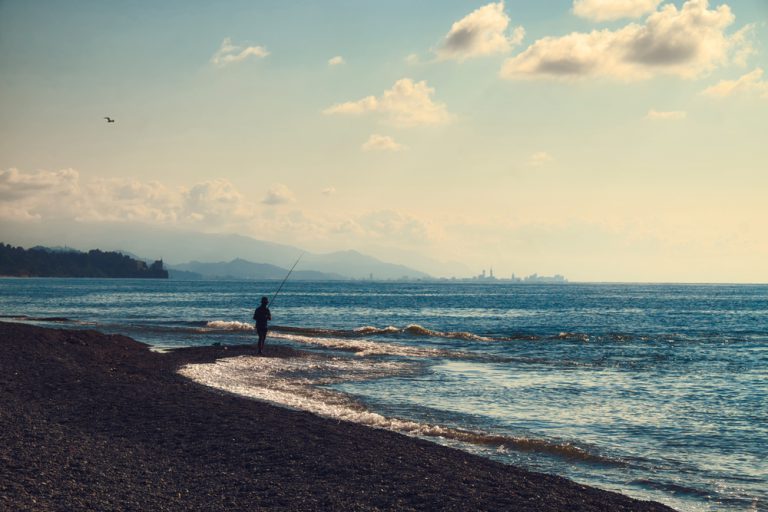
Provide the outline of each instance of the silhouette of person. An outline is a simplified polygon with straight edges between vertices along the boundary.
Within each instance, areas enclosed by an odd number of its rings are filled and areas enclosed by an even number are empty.
[[[258,354],[262,354],[268,330],[268,323],[271,319],[271,313],[268,307],[269,299],[266,297],[261,297],[261,304],[254,312],[253,318],[256,322],[256,329],[258,336]]]

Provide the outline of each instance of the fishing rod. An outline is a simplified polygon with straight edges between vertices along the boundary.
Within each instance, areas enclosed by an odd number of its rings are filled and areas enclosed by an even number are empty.
[[[287,280],[302,257],[303,257],[304,253],[301,253],[299,257],[298,257],[296,261],[290,269],[272,298],[267,304],[271,306]]]

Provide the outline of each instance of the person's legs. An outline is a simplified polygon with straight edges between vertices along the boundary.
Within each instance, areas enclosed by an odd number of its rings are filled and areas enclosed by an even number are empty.
[[[261,331],[262,330],[258,331],[258,354],[262,354],[262,353],[264,346],[267,333],[267,330]]]

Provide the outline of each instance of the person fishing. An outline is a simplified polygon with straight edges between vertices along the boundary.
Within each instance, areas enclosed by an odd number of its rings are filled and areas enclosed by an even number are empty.
[[[258,337],[258,354],[261,355],[263,351],[268,329],[268,323],[271,319],[271,313],[268,307],[269,301],[268,297],[261,297],[261,304],[254,312],[253,318],[256,322],[256,329]]]
[[[273,304],[289,277],[304,254],[302,252],[290,269],[270,301],[265,295],[261,299],[261,304],[254,312],[253,318],[256,322],[256,329],[258,336],[258,354],[261,355],[263,351],[268,329],[268,321],[271,321],[271,313],[267,305]]]

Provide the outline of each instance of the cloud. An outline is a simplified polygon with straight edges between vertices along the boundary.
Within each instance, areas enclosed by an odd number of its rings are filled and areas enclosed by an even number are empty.
[[[328,60],[328,65],[331,66],[336,66],[340,65],[345,64],[345,59],[341,56],[335,56]]]
[[[380,113],[386,116],[389,122],[398,126],[435,125],[450,122],[454,116],[448,112],[445,104],[437,103],[432,100],[435,90],[427,85],[426,81],[414,82],[409,78],[404,78],[397,81],[391,89],[384,91],[381,97],[368,96],[359,100],[337,104],[327,108],[322,113],[327,114],[349,114]]]
[[[553,161],[555,159],[546,152],[540,151],[531,155],[528,160],[528,164],[532,166],[540,166]]]
[[[78,199],[74,217],[79,220],[100,222],[107,221],[132,221],[169,223],[179,221],[185,218],[185,200],[181,189],[171,189],[156,181],[144,182],[128,179],[100,179],[82,184],[83,193]]]
[[[396,142],[392,137],[376,134],[372,134],[366,142],[362,146],[362,151],[390,151],[395,152],[407,149],[407,147]]]
[[[40,171],[33,173],[24,173],[15,168],[11,168],[7,170],[0,170],[0,199],[7,201],[21,200],[31,196],[47,193],[54,195],[69,195],[76,191],[80,173],[72,169],[64,169],[56,171]]]
[[[661,0],[574,0],[573,7],[573,13],[577,16],[597,21],[607,21],[616,20],[622,18],[636,18],[655,11]]]
[[[169,187],[157,181],[144,182],[128,179],[99,179],[82,185],[83,191],[75,217],[78,220],[94,222],[118,222],[131,221],[181,225],[212,226],[232,226],[246,221],[256,215],[257,209],[255,204],[244,197],[231,182],[221,179],[201,182],[188,187]]]
[[[240,62],[250,57],[263,58],[270,54],[263,46],[252,46],[244,47],[233,44],[231,38],[225,38],[222,42],[220,47],[210,60],[213,64],[219,66],[224,66],[228,64]]]
[[[274,205],[289,203],[295,201],[292,191],[282,184],[277,184],[268,190],[266,195],[261,201],[263,204]]]
[[[509,59],[503,65],[499,75],[507,79],[607,77],[624,80],[642,80],[661,74],[668,74],[690,79],[695,78],[740,57],[751,49],[744,33],[752,28],[748,26],[731,35],[727,35],[724,30],[734,22],[734,15],[726,4],[710,10],[707,0],[687,0],[679,10],[674,4],[667,4],[647,18],[644,25],[633,23],[617,30],[596,30],[589,33],[576,32],[560,37],[547,37],[538,40],[521,53]]]
[[[421,63],[421,60],[418,54],[414,53],[410,53],[412,54],[407,55],[404,60],[405,60],[406,64],[411,65],[417,65]]]
[[[370,241],[401,246],[422,246],[434,238],[434,229],[429,223],[403,212],[384,211],[332,214],[325,211],[306,212],[272,206],[294,201],[294,194],[283,184],[274,184],[261,203],[250,200],[226,179],[216,179],[192,184],[188,186],[171,187],[156,181],[142,181],[131,179],[104,179],[84,180],[76,170],[26,172],[14,169],[0,171],[0,225],[6,221],[44,224],[49,221],[101,223],[105,222],[149,224],[210,232],[236,232],[287,243],[312,243],[330,250],[339,244],[354,245]],[[337,191],[330,185],[321,192],[329,197]]]
[[[684,111],[657,111],[652,109],[646,114],[645,119],[648,120],[681,120],[687,118],[687,113]]]
[[[451,29],[435,51],[439,60],[453,59],[460,61],[475,57],[507,52],[514,46],[520,44],[525,34],[525,30],[520,26],[516,27],[508,37],[505,33],[510,23],[510,18],[504,11],[504,2],[491,3],[477,9],[452,25]]]
[[[762,68],[757,68],[735,80],[722,80],[717,84],[706,89],[701,93],[707,96],[718,98],[722,98],[736,94],[758,94],[761,98],[768,99],[768,81],[761,79],[764,72]]]
[[[210,180],[195,185],[188,189],[184,189],[182,194],[183,206],[183,215],[196,221],[217,222],[245,220],[255,215],[255,206],[242,195],[231,182],[223,179]]]
[[[68,211],[73,207],[79,192],[79,173],[73,169],[65,169],[54,171],[48,171],[44,170],[26,173],[15,168],[0,171],[0,219],[17,220],[38,220],[46,217],[57,210],[63,209]]]
[[[247,199],[229,181],[220,179],[198,183],[188,187],[169,187],[157,181],[144,182],[132,179],[97,179],[84,181],[76,170],[26,172],[12,169],[0,172],[0,219],[35,220],[72,220],[94,222],[121,222],[130,221],[180,225],[208,226],[222,228],[246,223],[258,215],[257,205]]]
[[[353,224],[363,236],[375,239],[396,239],[400,241],[419,244],[433,238],[430,227],[419,219],[408,214],[390,210],[383,210],[367,213],[353,220]]]

